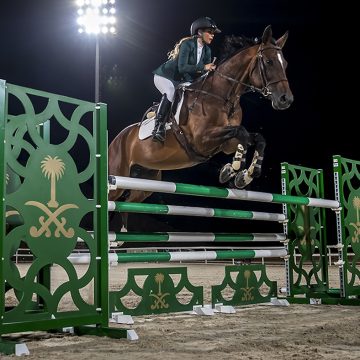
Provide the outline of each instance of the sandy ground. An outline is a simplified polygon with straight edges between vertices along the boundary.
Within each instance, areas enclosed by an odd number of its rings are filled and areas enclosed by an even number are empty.
[[[42,359],[83,359],[164,359],[168,360],[179,359],[183,360],[218,359],[360,359],[360,312],[358,307],[318,305],[291,305],[287,308],[263,304],[236,308],[236,314],[217,314],[213,316],[200,316],[181,313],[177,314],[134,317],[134,325],[122,325],[111,324],[111,326],[134,329],[139,336],[139,340],[133,341],[85,336],[80,337],[69,334],[49,334],[41,332],[16,335],[20,340],[26,342],[31,355],[27,358]],[[209,301],[210,286],[221,282],[223,274],[223,266],[215,265],[191,265],[189,269],[189,277],[195,285],[205,285],[206,301]],[[110,268],[110,287],[115,290],[125,277],[124,266]],[[267,271],[269,279],[278,281],[278,287],[284,286],[284,269],[279,266],[269,266]],[[332,288],[337,286],[337,267],[330,267],[330,281]],[[0,356],[0,359],[6,359],[12,356]]]

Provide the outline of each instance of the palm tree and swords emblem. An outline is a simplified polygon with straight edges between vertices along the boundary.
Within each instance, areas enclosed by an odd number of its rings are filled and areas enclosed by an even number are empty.
[[[154,302],[155,303],[150,306],[151,310],[159,309],[161,308],[165,308],[165,309],[169,307],[169,304],[166,303],[165,298],[171,293],[162,293],[161,285],[164,281],[164,274],[158,272],[154,278],[155,281],[158,285],[158,292],[157,294],[151,293],[148,295],[151,297],[155,297]]]
[[[60,206],[56,198],[56,182],[64,175],[65,169],[65,163],[57,156],[52,157],[48,154],[41,162],[41,168],[42,172],[46,178],[50,179],[50,199],[46,205],[37,201],[28,201],[24,204],[39,208],[45,215],[40,216],[39,219],[40,227],[32,226],[30,229],[30,235],[33,237],[39,237],[45,233],[45,237],[49,238],[52,234],[49,226],[53,223],[56,227],[54,234],[58,239],[62,235],[67,238],[70,238],[74,236],[74,229],[70,227],[66,230],[65,226],[67,221],[65,217],[57,218],[67,210],[78,208],[78,206],[74,204],[65,204]],[[54,211],[50,209],[56,209]]]
[[[301,205],[299,208],[300,212],[303,217],[302,221],[303,223],[302,225],[298,225],[296,224],[297,229],[300,230],[299,236],[300,240],[300,245],[304,246],[307,244],[308,240],[312,246],[313,246],[315,242],[312,235],[312,231],[316,230],[316,229],[312,224],[311,226],[310,215],[310,210],[307,206]]]
[[[254,287],[249,287],[249,279],[251,275],[251,271],[249,270],[245,270],[244,272],[244,276],[246,283],[246,287],[240,289],[244,292],[243,293],[241,300],[244,301],[249,301],[254,300],[254,296],[253,296],[252,292],[254,289]]]

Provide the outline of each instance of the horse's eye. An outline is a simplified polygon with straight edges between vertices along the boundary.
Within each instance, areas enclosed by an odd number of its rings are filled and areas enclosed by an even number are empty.
[[[266,62],[266,64],[271,65],[273,65],[273,61],[271,59],[267,59]]]

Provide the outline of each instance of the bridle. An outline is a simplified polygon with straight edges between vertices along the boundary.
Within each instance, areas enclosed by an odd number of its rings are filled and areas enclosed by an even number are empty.
[[[263,87],[259,88],[249,83],[246,83],[240,80],[241,72],[238,73],[235,77],[231,77],[222,73],[218,70],[214,70],[214,74],[229,81],[233,83],[233,85],[230,89],[226,97],[222,97],[216,94],[206,91],[202,89],[209,72],[204,75],[200,89],[183,88],[185,91],[189,91],[201,93],[220,99],[228,103],[230,100],[234,92],[234,87],[236,92],[237,85],[242,85],[246,87],[250,91],[257,92],[265,97],[269,97],[272,93],[269,87],[274,84],[281,82],[288,81],[286,77],[282,77],[279,79],[271,81],[268,81],[266,73],[266,67],[265,62],[263,57],[263,53],[268,50],[275,50],[280,53],[281,48],[277,46],[266,46],[262,43],[261,43],[254,58],[255,66],[253,66],[249,72],[249,78],[251,78],[251,75],[256,68],[258,67],[262,82],[262,86]],[[198,95],[190,107],[190,111],[192,110],[198,98]],[[239,94],[237,97],[240,98]]]
[[[215,73],[221,77],[226,79],[236,84],[240,84],[247,87],[251,91],[258,92],[265,97],[269,97],[272,93],[268,86],[284,81],[288,82],[287,78],[283,77],[279,79],[271,81],[267,81],[265,61],[264,62],[263,53],[267,50],[276,50],[277,52],[281,52],[281,48],[277,46],[269,46],[265,47],[263,43],[260,45],[254,60],[259,69],[260,76],[261,76],[263,88],[259,88],[251,84],[240,81],[238,78],[240,74],[234,78],[228,76],[223,74],[219,71],[215,69]],[[254,66],[250,71],[249,79],[256,67]]]

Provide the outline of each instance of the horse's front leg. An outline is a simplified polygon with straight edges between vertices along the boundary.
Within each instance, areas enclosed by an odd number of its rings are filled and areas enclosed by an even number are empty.
[[[245,168],[246,164],[246,158],[247,148],[250,136],[250,135],[247,131],[243,126],[239,126],[236,133],[236,139],[240,141],[237,145],[235,153],[231,163],[226,163],[220,171],[219,178],[219,183],[225,183],[229,181],[236,176],[237,173]],[[224,148],[223,150],[225,153],[226,151]]]
[[[247,148],[243,146],[240,142],[237,146],[237,149],[232,160],[232,163],[228,163],[224,165],[220,171],[219,178],[219,182],[221,183],[225,183],[229,181],[234,177],[236,176],[237,172],[242,170],[245,168],[246,162],[246,158]]]
[[[264,156],[264,152],[266,144],[266,142],[264,138],[261,134],[257,133],[250,133],[250,140],[249,145],[254,145],[255,147],[253,158],[251,164],[248,169],[238,172],[234,180],[234,183],[236,187],[241,189],[245,187],[251,183],[254,178],[260,177],[261,173],[261,168]]]

